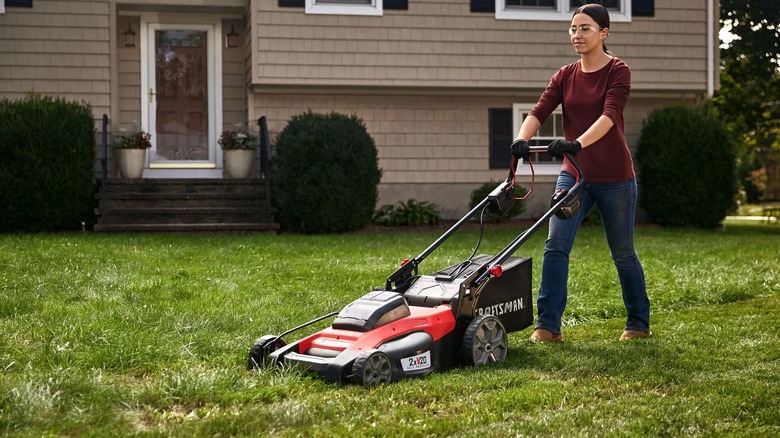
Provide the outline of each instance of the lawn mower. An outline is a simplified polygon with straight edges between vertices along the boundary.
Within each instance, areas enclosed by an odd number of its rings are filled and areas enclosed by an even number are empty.
[[[496,255],[476,255],[479,243],[467,260],[427,275],[419,274],[420,263],[474,216],[480,214],[480,243],[484,228],[483,215],[486,208],[502,213],[508,211],[515,199],[515,174],[518,161],[513,156],[508,177],[462,218],[453,225],[417,257],[407,260],[387,278],[385,286],[377,288],[345,306],[341,311],[327,314],[277,335],[265,335],[256,340],[249,352],[248,369],[266,366],[299,366],[316,373],[329,381],[367,385],[380,384],[423,375],[457,366],[478,366],[505,361],[508,347],[507,334],[524,329],[534,323],[531,290],[532,260],[528,257],[514,257],[514,252],[553,215],[563,218],[571,217],[579,208],[579,194],[584,183],[582,172],[572,155],[565,154],[578,173],[575,185],[569,190],[559,190],[553,195],[550,209]],[[283,339],[290,334],[329,318],[334,318],[330,327],[288,344]],[[531,153],[547,152],[547,146],[533,146]]]

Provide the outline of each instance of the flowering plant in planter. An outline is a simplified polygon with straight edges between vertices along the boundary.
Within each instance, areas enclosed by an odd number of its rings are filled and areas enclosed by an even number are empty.
[[[147,151],[152,146],[150,140],[152,135],[137,127],[137,124],[130,127],[121,127],[116,130],[114,134],[114,146],[116,150],[115,154],[117,167],[122,177],[127,178],[141,178],[145,164]]]
[[[238,129],[236,130],[227,130],[222,132],[218,140],[218,143],[223,150],[240,150],[255,149],[255,142],[258,138],[242,129]]]
[[[148,133],[142,130],[134,131],[130,131],[120,127],[115,134],[115,147],[118,149],[147,149],[151,147],[151,134]]]

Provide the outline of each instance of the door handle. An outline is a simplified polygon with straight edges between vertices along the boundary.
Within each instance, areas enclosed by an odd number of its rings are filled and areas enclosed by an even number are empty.
[[[149,91],[149,99],[150,103],[154,103],[155,102],[156,94],[157,94],[153,88],[150,88]]]

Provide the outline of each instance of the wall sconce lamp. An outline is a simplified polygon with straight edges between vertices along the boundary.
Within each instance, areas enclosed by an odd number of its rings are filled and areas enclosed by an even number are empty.
[[[124,46],[127,47],[135,47],[136,43],[135,41],[136,33],[132,28],[130,22],[128,22],[128,28],[127,30],[123,32],[123,38]]]
[[[229,48],[237,48],[239,45],[239,34],[235,32],[234,25],[231,25],[231,31],[227,34],[226,35],[226,47]]]

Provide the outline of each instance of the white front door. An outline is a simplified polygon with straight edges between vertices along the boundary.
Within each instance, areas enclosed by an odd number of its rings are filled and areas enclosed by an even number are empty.
[[[148,155],[148,167],[144,172],[144,177],[159,178],[222,178],[221,151],[217,145],[217,126],[221,126],[221,110],[218,104],[221,100],[221,54],[217,36],[221,34],[220,22],[198,23],[194,20],[169,22],[157,18],[142,21],[142,78],[141,82],[142,114],[146,131],[150,133],[152,146]]]

